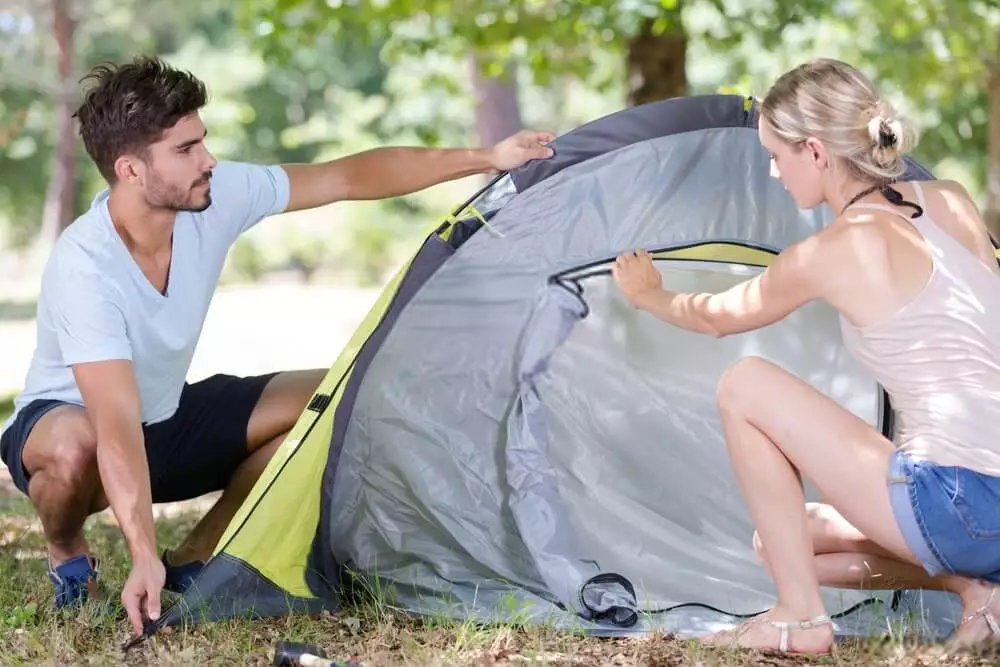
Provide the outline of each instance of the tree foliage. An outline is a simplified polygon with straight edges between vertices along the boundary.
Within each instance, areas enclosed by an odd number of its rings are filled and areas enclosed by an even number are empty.
[[[918,155],[931,164],[962,161],[969,173],[970,186],[979,189],[983,185],[987,168],[987,141],[990,112],[987,90],[990,73],[997,65],[997,32],[1000,22],[997,0],[968,0],[964,2],[941,2],[937,0],[884,0],[878,3],[859,4],[854,17],[840,17],[842,28],[853,31],[854,57],[878,80],[892,87],[906,114],[920,125],[922,132]]]
[[[763,37],[766,46],[779,45],[784,27],[806,21],[828,4],[820,0],[746,0],[737,4],[718,0],[454,0],[341,0],[319,3],[308,0],[244,0],[241,13],[243,27],[259,36],[258,46],[271,58],[283,59],[305,41],[324,34],[351,34],[386,44],[386,58],[394,63],[404,56],[440,51],[463,54],[471,51],[479,57],[487,74],[500,76],[511,58],[528,65],[540,86],[551,82],[554,77],[571,75],[598,87],[613,84],[607,74],[595,79],[590,54],[596,49],[625,53],[631,42],[649,26],[654,36],[684,28],[684,14],[690,10],[713,13],[712,27],[698,36],[716,49],[733,49],[749,31]]]
[[[271,67],[245,45],[245,37],[236,27],[229,3],[223,0],[73,0],[76,23],[76,81],[100,61],[123,61],[141,53],[156,53],[208,80],[211,99],[206,113],[211,121],[213,146],[221,157],[261,161],[312,161],[354,129],[349,123],[334,123],[346,105],[382,92],[388,71],[380,59],[377,47],[327,35],[288,57],[288,68]],[[48,3],[37,0],[0,11],[0,125],[0,222],[6,222],[7,238],[16,247],[31,242],[39,228],[57,140],[56,104],[59,79],[55,63],[55,45],[51,35]],[[104,183],[77,140],[75,147],[77,169],[75,213],[81,212]],[[372,112],[365,122],[376,130],[383,116]],[[332,91],[345,91],[331,100]]]
[[[310,161],[383,142],[459,143],[467,140],[474,125],[468,64],[473,58],[490,77],[517,70],[522,114],[526,124],[564,127],[625,104],[632,82],[632,62],[640,39],[682,31],[689,94],[724,90],[762,95],[775,76],[812,55],[843,57],[870,74],[923,130],[917,157],[940,175],[960,177],[975,193],[982,192],[990,168],[989,133],[997,134],[994,163],[1000,157],[1000,101],[990,107],[988,87],[997,62],[998,0],[943,2],[939,0],[838,0],[473,0],[241,0],[73,0],[77,17],[76,60],[80,72],[103,59],[121,60],[139,52],[156,52],[206,78],[213,95],[207,112],[213,146],[220,156],[262,161]],[[55,94],[58,80],[46,0],[9,0],[0,11],[0,214],[15,241],[30,239],[40,223],[56,138]],[[77,143],[77,211],[82,210],[102,182]],[[600,102],[591,107],[579,106],[581,93]],[[998,193],[1000,200],[1000,166],[993,164]]]
[[[527,65],[542,86],[557,76],[575,76],[594,86],[608,86],[622,71],[605,71],[595,79],[589,54],[596,48],[624,53],[648,21],[658,34],[676,28],[671,22],[681,21],[695,49],[725,57],[715,89],[736,82],[753,83],[758,95],[779,72],[814,54],[845,58],[874,76],[923,128],[919,157],[932,164],[956,160],[965,162],[974,186],[982,186],[987,167],[986,139],[988,123],[987,78],[996,60],[997,0],[945,2],[938,0],[844,0],[835,4],[821,0],[555,0],[342,0],[320,3],[305,0],[244,0],[240,13],[242,26],[260,36],[257,45],[269,58],[286,59],[302,42],[337,33],[384,43],[387,62],[432,51],[476,52],[489,72],[499,75],[510,58]]]

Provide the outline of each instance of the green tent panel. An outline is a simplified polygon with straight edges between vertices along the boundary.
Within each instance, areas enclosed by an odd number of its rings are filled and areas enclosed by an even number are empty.
[[[485,621],[545,623],[597,634],[646,633],[656,628],[692,634],[724,627],[770,607],[774,588],[751,548],[752,525],[727,458],[714,395],[720,374],[737,359],[751,354],[773,359],[890,436],[892,410],[881,387],[845,352],[835,311],[815,302],[766,329],[718,339],[675,329],[627,306],[610,278],[610,264],[623,250],[652,250],[667,286],[679,291],[720,291],[762,270],[781,250],[831,222],[830,210],[800,211],[769,171],[769,159],[758,142],[754,99],[733,95],[708,95],[667,100],[621,111],[575,129],[553,142],[554,157],[501,175],[427,235],[357,330],[220,541],[214,556],[184,598],[164,615],[156,627],[237,617],[261,617],[339,609],[354,590],[383,590],[396,606],[416,614]],[[915,591],[824,591],[841,636],[906,630],[938,638],[955,626],[961,607],[949,594]],[[908,178],[932,178],[912,161]]]

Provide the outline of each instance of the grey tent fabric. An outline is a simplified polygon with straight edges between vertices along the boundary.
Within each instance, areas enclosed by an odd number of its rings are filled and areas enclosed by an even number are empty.
[[[343,441],[341,456],[326,508],[327,557],[392,582],[407,609],[477,618],[540,616],[605,632],[638,631],[679,622],[688,631],[699,625],[690,605],[729,620],[761,611],[773,602],[773,589],[751,548],[752,529],[723,449],[713,390],[726,366],[749,354],[780,362],[880,429],[885,416],[880,388],[845,354],[833,312],[815,303],[773,327],[720,341],[676,330],[628,311],[606,278],[594,277],[569,284],[552,278],[599,266],[624,250],[721,242],[775,252],[829,224],[829,210],[799,211],[770,173],[753,127],[736,123],[633,141],[557,169],[512,193],[518,174],[505,182],[488,230],[470,234],[409,301],[364,372]],[[831,611],[844,613],[841,630],[850,634],[913,614],[887,591],[827,591]],[[663,262],[666,284],[682,290],[718,291],[760,269],[735,263]],[[594,612],[588,600],[608,600],[609,616]],[[929,627],[938,634],[955,618],[948,616]]]
[[[690,636],[719,629],[766,610],[774,601],[774,587],[751,547],[753,528],[726,454],[714,393],[721,375],[748,355],[771,359],[889,436],[893,413],[880,386],[845,352],[835,311],[815,302],[770,327],[720,340],[683,331],[628,308],[609,276],[608,265],[621,252],[641,248],[664,252],[656,262],[667,286],[680,291],[718,292],[759,272],[765,259],[824,227],[834,218],[827,208],[801,212],[769,171],[769,158],[759,145],[755,102],[738,96],[713,95],[663,101],[610,115],[565,134],[554,141],[555,157],[501,175],[424,241],[387,309],[330,395],[316,395],[309,411],[334,410],[331,432],[304,435],[298,448],[329,438],[317,527],[304,571],[313,599],[293,596],[224,548],[160,626],[190,619],[336,609],[358,588],[372,590],[407,612],[475,621],[539,623],[598,634],[643,634],[659,628]],[[825,590],[824,597],[841,636],[895,633],[938,639],[952,630],[962,609],[956,597],[938,592]],[[911,160],[906,178],[933,178]],[[256,500],[252,512],[269,512],[267,493]]]
[[[554,158],[543,161],[533,161],[511,172],[509,177],[518,190],[522,192],[565,168],[594,157],[621,149],[632,144],[658,137],[718,128],[737,127],[756,129],[759,121],[759,106],[756,100],[735,95],[702,95],[655,101],[635,108],[622,110],[587,123],[558,138],[552,145],[555,153]],[[932,179],[930,172],[911,158],[907,157],[907,171],[900,180]]]

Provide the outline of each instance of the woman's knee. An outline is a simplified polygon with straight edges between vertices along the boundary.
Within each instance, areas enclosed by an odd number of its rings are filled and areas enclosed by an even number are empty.
[[[716,390],[716,401],[718,408],[722,411],[737,410],[744,406],[747,398],[760,394],[762,380],[776,368],[773,363],[761,357],[752,355],[744,357],[730,365],[723,373],[719,380]]]

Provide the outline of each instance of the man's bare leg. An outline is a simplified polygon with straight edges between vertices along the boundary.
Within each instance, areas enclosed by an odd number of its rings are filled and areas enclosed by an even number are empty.
[[[56,608],[77,604],[88,598],[101,598],[101,593],[97,583],[96,564],[83,533],[86,518],[108,506],[101,486],[96,457],[97,450],[94,430],[83,409],[74,405],[61,405],[45,413],[32,427],[21,453],[23,467],[29,478],[27,491],[41,521],[49,555],[49,576],[56,588]]]
[[[276,449],[284,440],[287,434],[281,434],[269,443],[253,452],[236,471],[224,492],[186,538],[182,544],[168,553],[168,559],[171,565],[179,565],[196,561],[206,561],[212,554],[222,534],[267,465]]]
[[[82,408],[67,405],[54,408],[41,417],[32,429],[25,444],[22,456],[24,467],[30,477],[28,494],[39,515],[47,542],[48,550],[54,566],[82,554],[89,554],[89,547],[83,534],[84,523],[89,515],[102,510],[107,504],[101,487],[96,458],[96,435]]]
[[[247,429],[248,457],[235,472],[223,494],[192,531],[181,545],[169,553],[168,560],[174,566],[196,561],[205,561],[211,556],[222,534],[278,448],[295,424],[327,372],[327,370],[281,372],[268,383],[251,415]]]

